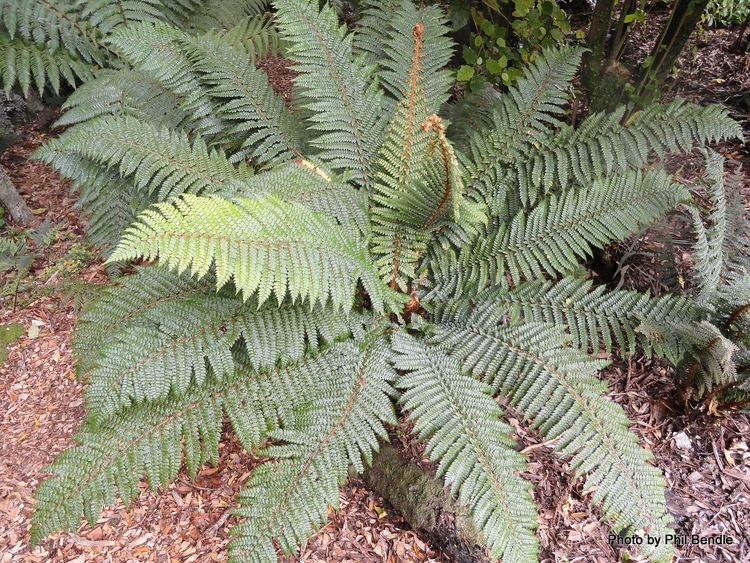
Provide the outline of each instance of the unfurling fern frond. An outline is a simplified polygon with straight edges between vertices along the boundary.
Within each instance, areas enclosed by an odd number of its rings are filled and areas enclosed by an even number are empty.
[[[369,339],[360,347],[350,343],[339,345],[347,351],[349,363],[334,370],[322,370],[316,374],[319,392],[310,400],[310,407],[298,423],[269,434],[281,444],[270,446],[260,453],[273,459],[254,471],[239,495],[240,508],[235,512],[244,518],[232,531],[233,538],[229,546],[230,556],[236,561],[264,562],[276,559],[273,540],[277,540],[283,553],[292,553],[326,520],[328,506],[339,506],[339,488],[347,476],[350,464],[360,473],[378,449],[378,440],[388,438],[384,424],[396,422],[390,397],[393,392],[391,385],[396,376],[387,361],[389,353],[384,339],[375,340]]]
[[[288,56],[295,62],[294,68],[299,74],[294,81],[306,99],[303,106],[313,112],[309,126],[319,134],[309,143],[321,152],[317,156],[336,171],[350,170],[353,178],[365,185],[369,185],[373,182],[375,159],[388,116],[382,112],[383,100],[371,67],[366,66],[361,58],[352,58],[352,36],[341,29],[335,11],[327,5],[319,12],[317,2],[297,0],[278,0],[273,3],[277,9],[277,20],[283,38],[289,42]]]
[[[650,465],[651,454],[639,447],[636,437],[628,431],[628,420],[621,408],[603,396],[607,386],[592,374],[605,364],[565,345],[568,339],[558,326],[539,323],[526,323],[513,327],[502,327],[503,312],[491,303],[477,303],[475,309],[458,311],[449,317],[438,319],[432,341],[462,362],[462,371],[471,373],[487,382],[495,392],[509,397],[512,405],[519,410],[546,439],[556,441],[556,450],[570,459],[577,474],[586,475],[585,488],[592,491],[594,500],[601,504],[604,514],[616,530],[628,529],[637,534],[662,535],[667,532],[669,522],[663,493],[664,481],[659,470]],[[670,560],[672,546],[649,548],[654,561]]]
[[[427,346],[403,332],[393,336],[394,349],[398,354],[394,365],[406,372],[397,382],[397,387],[405,389],[400,401],[415,423],[415,432],[427,443],[426,454],[438,465],[437,474],[443,477],[461,503],[467,506],[476,528],[483,532],[492,556],[510,562],[524,562],[536,558],[537,541],[533,531],[537,526],[537,513],[531,497],[529,484],[517,474],[525,468],[525,458],[513,449],[512,428],[500,420],[501,410],[491,396],[488,386],[462,373],[460,363],[453,357]]]
[[[393,300],[387,289],[378,278],[363,242],[348,234],[333,219],[293,202],[286,202],[272,195],[228,201],[222,198],[184,195],[173,204],[159,204],[141,215],[140,221],[129,229],[109,261],[127,260],[142,257],[149,259],[160,258],[163,263],[181,272],[189,269],[193,275],[204,276],[215,262],[218,288],[224,285],[231,279],[246,300],[257,290],[259,304],[265,302],[272,293],[281,301],[288,292],[293,299],[309,299],[311,303],[332,301],[337,307],[352,308],[357,281],[361,279],[376,310],[382,311],[385,303]]]
[[[384,90],[397,101],[410,96],[412,70],[416,64],[419,70],[419,86],[426,105],[427,114],[435,113],[448,98],[453,79],[450,71],[445,68],[451,59],[453,43],[447,36],[448,28],[442,11],[436,6],[429,6],[419,9],[409,0],[403,0],[391,18],[388,35],[384,38],[384,57],[374,62],[382,68],[380,74]],[[419,34],[414,32],[419,25]],[[417,60],[413,59],[417,53]]]

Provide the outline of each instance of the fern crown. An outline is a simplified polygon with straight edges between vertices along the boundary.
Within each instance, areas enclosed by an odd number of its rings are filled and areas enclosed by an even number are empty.
[[[66,102],[65,131],[36,154],[71,180],[89,217],[89,236],[103,247],[112,267],[148,260],[104,293],[79,319],[75,346],[88,414],[75,445],[47,468],[53,475],[39,486],[32,535],[36,542],[55,530],[76,528],[82,515],[94,522],[105,504],[134,499],[144,475],[153,489],[175,480],[183,459],[190,474],[216,459],[224,416],[244,447],[266,461],[254,470],[241,492],[229,555],[236,561],[276,561],[277,550],[292,554],[324,521],[350,468],[363,472],[399,415],[407,416],[446,484],[462,503],[493,558],[524,562],[537,559],[537,508],[521,475],[527,458],[517,451],[500,397],[568,461],[616,532],[663,536],[670,526],[661,474],[596,374],[607,362],[589,355],[618,346],[667,355],[680,352],[648,327],[700,325],[707,312],[701,302],[602,288],[580,277],[581,264],[595,249],[630,236],[691,199],[688,190],[661,167],[660,156],[740,134],[724,109],[677,102],[649,107],[622,125],[622,113],[588,116],[576,129],[566,123],[567,103],[582,51],[572,47],[545,51],[510,91],[479,105],[472,96],[449,103],[449,65],[453,50],[446,18],[437,6],[419,7],[409,0],[363,3],[363,17],[352,33],[342,26],[334,9],[312,0],[275,0],[273,18],[252,10],[262,2],[246,2],[243,20],[225,3],[192,0],[178,3],[123,2],[122,22],[109,10],[70,11],[94,31],[90,44],[41,8],[4,10],[5,40],[94,64],[118,60],[79,88]],[[253,62],[280,48],[295,71],[292,112]],[[713,293],[717,265],[709,267],[700,293],[713,303],[733,300],[735,294]],[[671,561],[670,544],[642,546],[653,561]],[[21,22],[39,9],[38,32]],[[706,260],[714,260],[716,242],[705,242]]]

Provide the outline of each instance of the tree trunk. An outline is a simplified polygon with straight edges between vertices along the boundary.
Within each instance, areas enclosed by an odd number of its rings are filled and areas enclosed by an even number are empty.
[[[745,32],[750,24],[750,9],[739,31],[735,42],[733,43],[732,48],[733,51],[740,53],[742,52],[742,44]]]
[[[699,22],[709,0],[678,0],[675,4],[667,24],[663,29],[657,42],[650,55],[651,63],[649,67],[644,69],[636,88],[635,101],[640,104],[646,98],[654,98],[665,81],[692,33]]]
[[[25,202],[19,194],[11,181],[4,167],[0,164],[0,201],[8,210],[13,221],[20,226],[27,226],[33,221],[33,215]]]
[[[458,506],[444,486],[442,480],[437,479],[428,471],[409,461],[392,446],[384,445],[373,461],[372,467],[367,470],[364,476],[370,487],[389,502],[412,528],[419,530],[429,538],[434,546],[453,558],[459,563],[478,563],[489,561],[487,551],[479,544],[479,537],[465,511]]]

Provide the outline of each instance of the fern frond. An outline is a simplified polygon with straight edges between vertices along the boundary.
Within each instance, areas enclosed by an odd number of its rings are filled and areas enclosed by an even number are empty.
[[[52,531],[76,528],[82,515],[93,523],[98,517],[102,506],[114,504],[116,492],[126,504],[137,496],[139,483],[145,473],[152,490],[169,484],[177,475],[184,455],[189,474],[193,476],[206,461],[216,463],[218,459],[218,443],[225,414],[244,447],[251,451],[259,445],[270,429],[293,424],[306,409],[309,398],[318,389],[321,374],[338,374],[349,368],[357,359],[351,345],[343,344],[313,358],[307,358],[295,365],[265,373],[238,372],[220,381],[211,380],[206,386],[190,388],[184,396],[161,402],[146,403],[117,415],[95,429],[85,426],[75,439],[80,445],[62,453],[45,471],[54,474],[40,485],[35,494],[37,501],[32,523],[32,542],[37,543]]]
[[[559,49],[547,49],[528,67],[523,76],[509,92],[495,107],[491,126],[472,135],[464,164],[468,173],[467,190],[474,193],[476,198],[488,201],[495,200],[494,206],[501,209],[506,193],[497,193],[502,188],[499,181],[508,165],[516,155],[529,148],[537,138],[543,137],[550,127],[560,127],[562,123],[559,118],[564,112],[564,107],[569,98],[568,89],[580,62],[583,50],[572,47],[566,47]],[[520,194],[523,201],[525,194]]]
[[[200,76],[181,44],[191,36],[166,24],[141,23],[118,29],[108,40],[121,57],[135,68],[149,74],[182,100],[182,106],[197,124],[197,128],[200,133],[206,135],[218,133],[223,127],[220,119],[216,117],[216,105],[200,81]]]
[[[241,49],[248,58],[253,62],[267,55],[274,55],[279,54],[281,47],[281,42],[272,14],[267,13],[254,16],[245,17],[236,24],[234,20],[228,29],[209,29],[203,37],[228,44],[237,49]]]
[[[47,0],[0,0],[0,13],[4,27],[11,39],[19,37],[52,51],[65,50],[71,55],[89,63],[103,64],[105,57],[105,49],[93,27],[77,13],[77,7],[72,3]]]
[[[651,350],[651,343],[637,328],[644,322],[660,323],[667,321],[689,323],[699,320],[704,314],[703,310],[687,299],[668,294],[662,297],[652,297],[646,293],[622,290],[609,291],[603,286],[594,287],[592,280],[582,280],[565,276],[557,283],[541,280],[534,280],[510,289],[495,287],[483,291],[475,297],[467,297],[463,299],[491,301],[508,315],[508,322],[512,324],[522,321],[549,323],[566,329],[574,346],[586,352],[596,353],[600,351],[611,353],[616,345],[622,352],[635,353],[637,343],[642,345],[648,354]],[[441,307],[441,302],[447,303],[448,309],[459,307],[455,296],[441,292],[441,287],[436,287],[432,296],[427,298],[436,301],[436,306]]]
[[[277,0],[274,4],[277,9],[277,20],[283,38],[290,43],[288,55],[295,63],[294,68],[299,74],[295,79],[295,84],[306,99],[302,106],[311,111],[310,128],[319,134],[309,143],[321,151],[317,156],[336,171],[350,170],[354,179],[367,186],[373,181],[375,158],[388,117],[383,112],[383,95],[373,74],[374,67],[366,65],[361,57],[352,59],[352,35],[346,33],[339,25],[337,13],[327,5],[319,12],[317,0]]]
[[[49,85],[55,93],[59,93],[62,82],[74,87],[80,83],[85,82],[93,77],[95,68],[92,63],[69,53],[63,49],[52,51],[38,44],[19,37],[12,38],[0,31],[0,75],[3,91],[10,92],[16,83],[26,97],[33,85],[40,94]]]
[[[561,327],[540,323],[526,323],[513,327],[500,326],[504,312],[493,303],[478,303],[474,310],[464,309],[438,319],[433,342],[462,362],[462,369],[486,381],[494,391],[504,395],[547,440],[557,440],[556,451],[569,458],[577,474],[586,476],[585,488],[590,491],[615,530],[630,529],[633,533],[664,536],[670,521],[664,498],[664,480],[660,471],[650,464],[651,454],[640,447],[634,434],[628,431],[628,420],[621,407],[603,396],[607,386],[592,374],[606,364],[566,345],[568,340]],[[643,549],[656,561],[671,561],[672,545],[655,547],[643,545]]]
[[[191,125],[188,114],[181,106],[180,97],[171,92],[145,72],[127,69],[117,70],[104,69],[97,74],[96,78],[88,80],[77,88],[75,92],[68,97],[62,107],[65,113],[56,121],[55,126],[60,127],[81,123],[101,116],[110,115],[116,116],[129,115],[153,125],[163,126],[174,129],[184,126],[189,130]]]
[[[367,237],[370,231],[368,212],[368,198],[366,192],[357,189],[307,160],[295,159],[293,162],[275,167],[271,170],[254,175],[233,186],[227,194],[228,197],[240,196],[251,197],[266,193],[275,194],[285,200],[298,202],[315,211],[321,212],[333,217],[344,226],[356,225],[360,232]]]
[[[397,9],[403,4],[403,0],[363,0],[358,3],[358,11],[357,26],[354,32],[353,47],[355,54],[364,55],[367,64],[378,64],[385,59],[385,49],[392,23]]]
[[[238,347],[243,353],[244,363],[257,372],[299,360],[307,352],[314,351],[322,345],[350,335],[355,318],[348,319],[331,307],[307,307],[286,302],[279,305],[266,303],[262,308],[252,301],[245,303],[236,298],[202,294],[193,294],[183,299],[172,299],[142,313],[132,310],[128,329],[109,336],[107,345],[101,348],[108,358],[88,374],[85,398],[90,420],[103,420],[135,403],[165,399],[171,395],[181,396],[192,386],[203,386],[210,372],[219,382],[235,371],[233,349]]]
[[[490,394],[489,386],[463,374],[460,363],[454,358],[417,340],[403,331],[393,335],[393,346],[398,355],[394,361],[396,367],[407,372],[398,379],[397,386],[405,390],[401,398],[402,405],[409,412],[420,440],[427,443],[426,454],[438,464],[437,474],[444,478],[451,491],[468,510],[477,529],[482,532],[492,557],[509,562],[526,562],[536,559],[537,543],[534,530],[537,526],[537,512],[530,493],[530,484],[517,474],[526,467],[524,456],[513,450],[512,428],[500,420],[502,411]]]
[[[192,10],[181,27],[190,28],[198,32],[203,32],[215,29],[230,29],[245,18],[257,16],[264,12],[269,4],[268,0],[200,0],[196,9]]]
[[[208,85],[211,96],[226,101],[218,107],[219,116],[234,127],[227,127],[227,133],[239,134],[242,148],[233,155],[231,159],[234,163],[249,157],[259,164],[268,165],[300,155],[301,139],[294,119],[285,106],[283,101],[272,89],[264,72],[255,68],[253,62],[242,49],[236,49],[224,41],[208,37],[188,39],[186,44],[194,65],[202,74],[201,79]]]
[[[601,247],[614,240],[621,240],[639,228],[652,222],[680,203],[689,200],[689,194],[684,186],[675,182],[663,171],[655,169],[644,172],[632,172],[614,179],[597,181],[590,187],[551,195],[541,201],[531,212],[521,211],[508,223],[503,223],[496,232],[480,237],[474,246],[463,248],[460,267],[468,269],[467,278],[478,281],[481,288],[488,279],[496,283],[504,283],[503,276],[507,271],[515,284],[525,277],[529,279],[552,273],[565,274],[576,267],[580,259],[590,255],[593,248]]]
[[[418,9],[411,0],[402,0],[392,17],[389,31],[384,40],[384,57],[375,62],[381,67],[379,75],[383,88],[397,101],[410,96],[412,70],[416,65],[419,73],[418,82],[425,101],[427,114],[436,113],[449,96],[449,90],[453,82],[452,72],[446,68],[453,54],[453,43],[447,35],[449,30],[442,10],[437,6],[428,6]],[[418,37],[414,30],[419,24],[420,30]],[[418,60],[414,60],[414,52],[418,53]]]
[[[726,109],[717,105],[702,107],[677,100],[668,104],[654,104],[639,112],[623,126],[621,122],[625,111],[624,107],[611,113],[594,114],[588,117],[576,128],[564,125],[548,147],[534,153],[531,159],[527,154],[513,162],[513,172],[508,182],[517,183],[523,193],[548,192],[565,188],[574,183],[583,187],[597,178],[607,177],[642,167],[653,153],[661,157],[668,151],[690,152],[695,144],[704,145],[724,139],[743,137],[739,124],[730,118]]]
[[[334,304],[347,310],[352,307],[357,280],[361,279],[376,311],[382,311],[385,303],[393,300],[387,288],[379,279],[363,242],[348,233],[330,217],[310,210],[298,203],[281,201],[277,196],[267,195],[231,201],[216,197],[199,197],[185,194],[173,204],[159,204],[142,214],[139,222],[128,230],[109,261],[127,260],[142,256],[149,260],[160,256],[163,263],[179,271],[190,269],[191,273],[203,276],[215,261],[219,288],[232,279],[246,300],[257,290],[260,305],[273,293],[280,301],[288,293],[295,299],[309,299],[311,303],[325,302],[330,298]]]
[[[219,149],[210,149],[199,136],[192,143],[186,133],[152,125],[130,116],[114,117],[107,116],[90,121],[68,130],[48,143],[42,156],[51,152],[74,152],[106,166],[117,167],[121,177],[132,177],[135,184],[141,189],[154,194],[161,201],[183,193],[211,193],[224,189],[233,182],[241,180],[252,173],[245,167],[235,168]]]
[[[358,346],[351,343],[337,345],[345,350],[348,361],[333,369],[321,369],[316,374],[319,392],[309,397],[310,408],[298,423],[270,433],[271,438],[282,442],[259,452],[273,459],[255,469],[239,495],[240,508],[235,513],[244,518],[231,532],[234,537],[229,545],[230,560],[240,562],[263,562],[276,560],[273,540],[277,540],[283,552],[292,553],[326,520],[329,505],[337,509],[339,502],[339,489],[346,478],[351,464],[359,473],[364,470],[364,462],[369,464],[378,448],[378,440],[387,438],[386,423],[394,424],[396,420],[390,397],[394,392],[390,384],[396,377],[387,360],[387,340],[381,338]]]
[[[81,7],[80,17],[96,29],[100,34],[109,35],[119,28],[143,22],[157,23],[161,22],[176,25],[198,4],[198,0],[181,0],[177,2],[164,2],[160,0],[117,0],[113,2],[109,0],[89,0],[80,3]]]

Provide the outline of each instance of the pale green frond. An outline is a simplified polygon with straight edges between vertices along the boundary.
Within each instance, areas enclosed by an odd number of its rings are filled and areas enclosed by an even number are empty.
[[[201,0],[182,0],[178,1],[146,0],[88,0],[84,2],[77,2],[81,5],[80,17],[85,20],[99,32],[104,35],[109,35],[119,28],[143,22],[157,23],[163,22],[178,26],[180,21],[188,15],[191,10],[198,6]]]
[[[590,256],[593,248],[601,247],[615,240],[622,240],[632,233],[662,216],[678,204],[689,199],[689,194],[684,186],[677,183],[663,171],[655,169],[644,172],[633,172],[608,180],[596,181],[591,187],[549,195],[530,211],[520,211],[510,222],[501,224],[498,230],[481,237],[470,247],[465,247],[460,257],[460,267],[468,269],[467,277],[478,282],[481,287],[488,280],[501,284],[506,271],[516,284],[523,278],[529,279],[555,273],[564,274],[576,268],[580,259]]]
[[[116,494],[127,504],[139,494],[139,483],[145,474],[152,489],[167,486],[177,475],[184,457],[190,475],[194,476],[204,462],[218,462],[218,444],[225,414],[244,447],[251,451],[258,446],[271,429],[292,424],[306,410],[310,395],[320,388],[320,374],[339,373],[343,367],[349,368],[354,361],[351,347],[344,344],[312,358],[306,358],[297,364],[265,373],[237,372],[221,381],[212,380],[203,387],[193,387],[183,396],[160,402],[141,404],[108,420],[97,428],[84,427],[76,439],[80,445],[63,452],[45,471],[54,475],[38,486],[31,535],[34,544],[53,531],[75,529],[83,515],[93,524],[99,516],[102,506],[115,504]]]
[[[251,197],[266,193],[275,194],[285,200],[298,202],[313,210],[332,216],[343,226],[355,225],[366,236],[370,233],[367,194],[364,190],[358,190],[346,182],[307,160],[295,159],[293,162],[277,166],[270,170],[254,175],[231,187],[226,197]]]
[[[385,303],[393,301],[388,288],[379,280],[364,242],[346,231],[330,217],[313,211],[296,202],[286,202],[270,194],[231,201],[217,197],[199,197],[186,194],[171,203],[158,204],[141,215],[139,222],[129,228],[109,261],[160,258],[164,264],[181,272],[189,269],[193,275],[204,276],[215,263],[217,275],[217,288],[232,280],[246,300],[257,291],[260,305],[273,293],[281,301],[288,292],[292,299],[309,299],[311,303],[332,301],[336,306],[348,310],[352,307],[357,281],[361,280],[376,310],[382,311]]]
[[[396,375],[387,360],[389,353],[386,339],[357,344],[340,344],[333,350],[344,349],[347,360],[334,368],[316,372],[318,392],[310,398],[310,408],[297,422],[269,435],[280,444],[268,447],[260,453],[273,459],[254,470],[239,495],[240,508],[235,512],[244,519],[230,532],[234,537],[229,545],[230,560],[240,562],[263,562],[276,560],[274,539],[285,554],[294,553],[316,529],[326,522],[328,507],[339,507],[339,489],[347,477],[350,465],[360,472],[364,471],[364,462],[370,464],[379,439],[388,439],[385,424],[394,424],[396,420],[390,396],[394,393],[391,384]]]
[[[201,72],[201,80],[208,86],[210,95],[222,102],[217,109],[220,117],[232,126],[226,128],[227,134],[239,136],[241,147],[230,159],[235,162],[248,158],[261,165],[270,165],[276,162],[285,161],[296,155],[300,155],[301,141],[296,121],[287,109],[282,98],[273,91],[264,72],[256,68],[243,49],[237,49],[222,39],[205,36],[187,39],[185,44],[195,67]]]
[[[507,562],[527,562],[536,559],[538,542],[534,534],[538,518],[530,491],[530,483],[518,475],[526,468],[525,457],[514,450],[513,428],[499,420],[503,412],[490,395],[490,387],[462,373],[459,361],[437,349],[426,345],[403,331],[393,335],[393,348],[398,354],[394,362],[395,366],[406,373],[399,378],[396,386],[405,390],[400,400],[415,425],[414,430],[427,445],[425,453],[438,465],[437,474],[444,478],[451,491],[467,509],[477,530],[481,531],[492,556]]]
[[[505,311],[491,303],[477,303],[474,309],[467,308],[438,318],[432,341],[461,361],[463,370],[487,382],[495,392],[508,397],[511,403],[548,440],[555,440],[557,451],[569,458],[575,473],[586,476],[585,489],[591,491],[595,502],[600,503],[605,517],[616,531],[626,529],[637,535],[662,536],[668,532],[671,519],[666,509],[663,478],[660,471],[651,465],[652,454],[639,446],[636,436],[628,430],[628,420],[622,408],[605,397],[606,384],[592,375],[606,364],[566,345],[567,337],[560,327],[543,323],[525,323],[512,327],[501,326]],[[673,545],[647,546],[641,548],[656,561],[671,561]]]
[[[278,0],[273,3],[277,9],[277,21],[283,38],[289,42],[288,57],[294,61],[294,70],[298,72],[295,83],[305,98],[304,107],[311,111],[310,128],[319,134],[309,143],[320,151],[318,157],[336,171],[350,170],[354,179],[368,186],[373,180],[376,154],[382,139],[388,116],[383,113],[383,96],[373,75],[374,67],[366,65],[362,57],[352,58],[352,35],[339,25],[337,13],[327,5],[319,11],[317,0]]]

